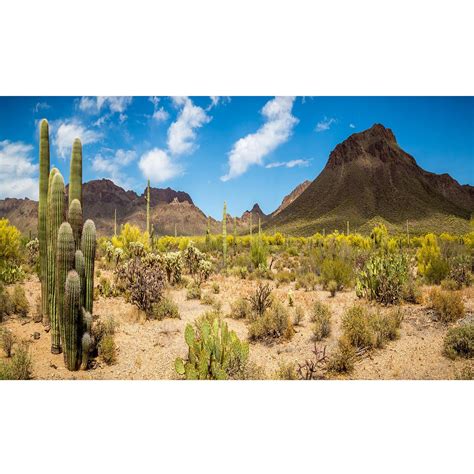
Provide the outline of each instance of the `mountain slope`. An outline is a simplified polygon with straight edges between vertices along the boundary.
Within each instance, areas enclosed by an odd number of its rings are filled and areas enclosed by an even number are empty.
[[[267,222],[267,227],[274,226],[287,232],[305,235],[324,230],[345,229],[348,220],[353,230],[362,226],[369,220],[378,216],[401,228],[408,220],[416,230],[453,230],[453,225],[458,231],[468,230],[468,220],[474,208],[474,187],[462,186],[448,175],[436,175],[420,168],[413,157],[400,148],[391,130],[377,124],[366,131],[352,135],[333,150],[323,171],[296,199]]]

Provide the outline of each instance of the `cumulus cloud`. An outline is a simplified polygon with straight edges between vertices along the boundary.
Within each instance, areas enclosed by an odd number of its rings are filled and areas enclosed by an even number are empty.
[[[172,159],[166,151],[158,148],[154,148],[143,155],[139,162],[139,166],[144,176],[153,182],[158,183],[166,181],[182,174],[182,167]]]
[[[350,123],[349,126],[349,128],[354,129],[355,127],[356,126],[352,123]]]
[[[79,110],[90,113],[99,113],[103,109],[108,109],[112,113],[124,113],[127,108],[132,102],[132,97],[124,96],[99,96],[95,97],[82,97],[79,102]]]
[[[315,130],[317,132],[321,132],[329,130],[331,126],[332,125],[338,121],[334,118],[332,118],[324,117],[324,119],[317,123]]]
[[[38,181],[37,179],[38,165],[33,163],[32,153],[33,146],[20,142],[12,142],[8,140],[0,141],[0,198],[10,197],[15,198],[22,198],[27,197],[31,199],[38,199]]]
[[[101,174],[101,177],[109,178],[117,184],[123,187],[130,187],[131,181],[127,176],[123,169],[138,157],[134,150],[126,150],[120,149],[115,152],[115,154],[110,156],[99,154],[94,157],[92,161],[92,166],[93,170]]]
[[[206,109],[206,111],[208,111],[215,107],[216,107],[220,104],[224,104],[222,105],[228,104],[231,100],[231,98],[227,96],[210,96],[211,103],[209,105]]]
[[[298,159],[294,159],[296,160],[292,160],[284,162],[276,162],[270,163],[265,166],[265,168],[269,169],[273,168],[282,167],[290,168],[299,167],[305,167],[309,165],[310,160]]]
[[[80,138],[82,145],[96,142],[100,139],[102,135],[95,131],[86,129],[86,127],[76,120],[71,120],[52,124],[55,131],[53,142],[55,144],[58,153],[60,157],[65,158],[70,152],[75,138]]]
[[[169,116],[168,112],[163,108],[165,107],[159,107],[160,98],[155,96],[149,98],[150,102],[152,102],[154,107],[154,111],[152,117],[152,118],[158,122],[166,121],[167,120]]]
[[[51,106],[46,102],[37,102],[32,110],[36,113],[40,112],[42,110],[46,110],[50,108]]]
[[[168,130],[167,143],[170,154],[178,155],[190,153],[197,148],[196,139],[196,134],[195,130],[207,123],[212,119],[206,113],[204,109],[196,105],[187,97],[172,97],[173,104],[180,109],[177,119],[170,126]]]
[[[240,139],[233,145],[228,157],[229,170],[227,174],[221,177],[221,181],[227,181],[244,174],[251,165],[262,165],[264,157],[275,150],[279,146],[287,141],[291,135],[294,126],[298,123],[298,119],[292,115],[292,109],[295,97],[276,97],[266,103],[261,112],[266,121],[256,132],[248,135]]]

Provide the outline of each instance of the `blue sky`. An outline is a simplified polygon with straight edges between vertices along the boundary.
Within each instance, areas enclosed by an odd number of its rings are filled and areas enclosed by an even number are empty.
[[[121,186],[142,193],[148,176],[154,186],[186,191],[205,213],[220,219],[223,201],[227,201],[230,214],[239,215],[258,201],[265,213],[273,211],[293,188],[306,179],[314,179],[323,168],[332,149],[351,134],[380,123],[392,129],[401,147],[414,156],[420,166],[432,172],[448,173],[462,184],[474,184],[474,98],[457,97],[157,97],[0,97],[0,197],[24,197],[37,198],[38,154],[38,123],[41,118],[47,118],[50,124],[51,160],[68,179],[71,147],[74,137],[79,136],[83,141],[84,181],[108,177]]]

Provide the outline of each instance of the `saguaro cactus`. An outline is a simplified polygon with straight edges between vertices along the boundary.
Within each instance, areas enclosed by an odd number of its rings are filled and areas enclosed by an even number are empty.
[[[80,201],[77,199],[73,199],[70,203],[69,207],[68,216],[68,220],[71,225],[73,232],[75,243],[75,248],[78,249],[81,247],[81,240],[83,221],[82,209]]]
[[[93,304],[94,274],[94,265],[96,250],[96,230],[94,222],[89,219],[84,224],[82,236],[82,251],[85,263],[84,304],[84,309],[92,314]]]
[[[236,255],[237,247],[237,235],[236,228],[237,226],[236,217],[234,217],[233,224],[233,240],[234,256]]]
[[[80,278],[78,274],[75,270],[70,270],[67,276],[65,284],[65,296],[63,312],[61,318],[61,322],[63,338],[63,346],[66,366],[70,371],[78,370],[81,363],[82,331],[81,313],[80,309],[81,303],[81,293]]]
[[[83,254],[81,250],[76,250],[75,255],[74,263],[74,267],[79,276],[81,285],[81,307],[84,306],[84,298],[85,290],[84,292],[85,282],[85,260]]]
[[[76,138],[73,144],[71,162],[70,169],[69,190],[68,194],[69,200],[69,207],[74,199],[78,199],[82,205],[82,145],[80,139]]]
[[[114,236],[118,235],[117,234],[117,216],[116,209],[114,209]]]
[[[48,270],[47,272],[48,262],[47,225],[48,203],[48,192],[50,161],[49,138],[49,126],[47,120],[43,119],[40,126],[40,154],[39,158],[40,164],[39,191],[38,220],[38,232],[39,246],[40,268],[41,292],[41,315],[43,320],[47,325],[49,312],[48,303]]]
[[[65,289],[66,279],[69,271],[73,269],[75,254],[75,245],[72,228],[68,222],[63,222],[59,228],[57,240],[56,261],[56,307],[54,323],[51,328],[52,338],[52,353],[59,353],[61,350],[60,340],[64,340],[65,335],[64,330],[65,327],[62,321],[64,317]],[[78,278],[78,284],[80,288],[80,283]]]
[[[224,266],[226,265],[227,249],[227,237],[226,224],[227,208],[226,203],[224,200],[223,217],[222,229],[223,243],[223,258]]]
[[[146,230],[149,236],[151,235],[150,222],[150,181],[148,178],[147,185],[146,204],[147,202],[146,211]]]

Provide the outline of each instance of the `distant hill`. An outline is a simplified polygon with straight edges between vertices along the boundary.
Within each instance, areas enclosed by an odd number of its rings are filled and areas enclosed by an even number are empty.
[[[469,231],[469,218],[474,209],[474,186],[461,185],[447,174],[438,175],[424,170],[418,166],[414,158],[400,148],[392,131],[379,123],[367,130],[352,135],[333,150],[323,171],[300,195],[285,207],[274,213],[265,225],[270,229],[274,228],[294,235],[309,235],[317,231],[345,230],[348,220],[352,229],[366,230],[367,225],[371,225],[377,217],[388,221],[394,229],[404,230],[408,219],[410,229],[415,232],[437,231],[464,232]]]

